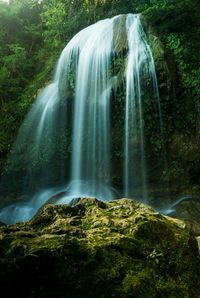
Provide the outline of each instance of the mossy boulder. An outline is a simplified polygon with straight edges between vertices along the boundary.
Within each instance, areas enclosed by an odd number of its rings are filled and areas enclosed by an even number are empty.
[[[82,199],[73,206],[65,205],[46,205],[35,218],[26,223],[19,223],[14,225],[0,227],[0,279],[1,291],[6,293],[4,297],[10,297],[14,292],[16,297],[61,297],[65,298],[74,297],[121,297],[154,298],[158,297],[169,298],[194,298],[199,296],[200,277],[198,248],[195,238],[186,230],[185,225],[182,221],[163,216],[147,206],[128,199],[122,199],[106,203],[93,199]]]

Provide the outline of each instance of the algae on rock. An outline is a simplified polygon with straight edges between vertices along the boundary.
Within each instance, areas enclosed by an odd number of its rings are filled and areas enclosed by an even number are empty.
[[[14,289],[19,297],[82,297],[125,297],[152,298],[160,297],[167,298],[189,297],[193,298],[198,297],[200,281],[199,276],[199,260],[197,243],[194,237],[190,235],[182,221],[163,216],[147,206],[128,199],[122,199],[106,203],[93,199],[80,199],[74,206],[64,205],[46,205],[42,211],[29,222],[4,227],[0,227],[0,279],[1,289],[6,291],[9,297]]]

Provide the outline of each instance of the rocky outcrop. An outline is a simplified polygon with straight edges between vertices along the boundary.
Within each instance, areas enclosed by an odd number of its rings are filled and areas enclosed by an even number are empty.
[[[193,298],[198,297],[200,284],[199,259],[197,243],[194,237],[186,230],[185,225],[182,221],[161,215],[146,205],[140,204],[132,200],[124,199],[104,203],[94,199],[80,199],[74,206],[64,205],[46,205],[35,218],[26,223],[0,227],[0,279],[1,291],[6,293],[5,297],[10,297],[14,291],[16,297],[65,297],[69,298],[74,297],[105,297],[170,298],[189,297]]]
[[[200,219],[199,215],[200,213],[200,204],[199,197],[187,197],[187,196],[181,200],[178,204],[174,206],[174,210],[172,214],[172,216],[184,221],[185,222],[188,229],[190,231],[196,236],[200,236]]]

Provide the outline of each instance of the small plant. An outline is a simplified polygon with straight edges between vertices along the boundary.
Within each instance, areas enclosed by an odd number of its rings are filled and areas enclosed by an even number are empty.
[[[163,256],[163,253],[159,252],[155,249],[147,256],[147,260],[151,261],[157,264],[161,263],[160,262],[160,260]]]

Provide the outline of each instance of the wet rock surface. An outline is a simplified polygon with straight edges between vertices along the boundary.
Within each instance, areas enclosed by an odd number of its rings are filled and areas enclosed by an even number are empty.
[[[194,233],[195,236],[200,236],[200,203],[199,198],[192,198],[194,197],[187,198],[186,196],[186,199],[182,200],[180,203],[175,206],[174,211],[172,215],[177,218],[184,221],[185,222],[188,229],[189,230]]]
[[[93,199],[81,199],[71,206],[67,205],[46,205],[30,222],[0,227],[0,284],[2,293],[6,294],[2,297],[10,297],[15,293],[15,297],[82,297],[119,297],[158,298],[199,297],[200,273],[198,246],[195,237],[190,234],[183,221],[161,215],[148,206],[140,204],[133,200],[122,199],[106,203]]]

